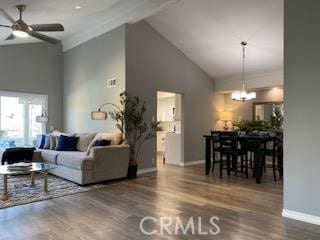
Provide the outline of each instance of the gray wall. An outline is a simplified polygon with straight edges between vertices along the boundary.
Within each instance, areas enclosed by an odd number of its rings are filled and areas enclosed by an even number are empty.
[[[29,93],[48,95],[48,107],[49,121],[48,126],[52,126],[56,129],[62,129],[62,45],[52,45],[45,43],[33,43],[31,44],[24,44],[0,46],[0,91],[7,91]]]
[[[320,167],[319,151],[320,141],[319,137],[320,133],[319,124],[320,120],[319,105],[319,95],[320,83],[319,79],[320,71],[319,64],[320,48],[319,44],[320,40],[319,24],[320,18],[319,12],[320,6],[320,1],[306,0],[302,2],[301,0],[285,0],[285,53],[284,62],[285,70],[284,75],[285,97],[285,113],[284,164],[284,208],[295,211],[320,217],[320,202],[319,181],[320,175],[319,171]]]
[[[224,109],[230,111],[232,111],[233,115],[233,120],[252,120],[253,116],[253,103],[251,102],[236,102],[231,99],[231,94],[224,94],[225,102]],[[279,88],[274,88],[276,89],[272,89],[256,91],[257,97],[253,102],[257,103],[260,102],[279,102],[283,101],[283,89]]]
[[[97,121],[91,120],[90,114],[92,110],[97,110],[100,105],[106,102],[118,104],[119,100],[119,95],[125,88],[125,25],[118,28],[89,41],[65,52],[63,57],[64,61],[63,106],[63,117],[64,130],[70,132],[88,132],[111,131],[116,131],[114,126],[115,122],[111,120],[103,121]],[[117,86],[112,88],[107,89],[107,79],[117,78]],[[105,106],[102,110],[109,111],[114,109],[111,106]]]
[[[185,162],[200,160],[204,160],[204,144],[202,135],[209,132],[214,126],[214,107],[213,103],[214,91],[214,81],[197,66],[193,63],[182,53],[144,21],[131,25],[127,25],[126,30],[126,89],[130,94],[140,96],[147,104],[147,118],[150,122],[153,116],[157,116],[157,105],[156,101],[157,91],[165,91],[179,93],[183,94],[183,101],[185,142],[184,158]],[[146,143],[143,149],[139,168],[150,168],[156,166],[152,162],[152,158],[156,158],[156,139],[153,139]]]

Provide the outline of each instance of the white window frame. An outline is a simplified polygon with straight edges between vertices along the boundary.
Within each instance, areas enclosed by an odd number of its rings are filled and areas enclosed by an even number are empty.
[[[12,97],[25,98],[29,98],[33,99],[38,98],[43,99],[43,109],[47,114],[48,112],[48,95],[40,94],[29,93],[15,92],[4,91],[0,91],[0,97]],[[26,107],[29,105],[25,104],[25,119],[28,119],[25,121],[24,122],[24,142],[29,145],[33,144],[31,143],[29,143],[29,113],[29,108]],[[42,134],[45,134],[47,130],[47,125],[46,123],[42,123]],[[1,112],[1,98],[0,100],[0,114]],[[26,129],[28,129],[28,130],[25,130]]]

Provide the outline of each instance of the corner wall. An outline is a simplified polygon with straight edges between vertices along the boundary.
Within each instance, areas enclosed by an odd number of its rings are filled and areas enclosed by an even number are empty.
[[[111,120],[101,121],[91,120],[91,111],[97,111],[100,105],[106,102],[117,104],[119,103],[119,94],[125,90],[125,27],[124,25],[115,29],[89,41],[65,52],[64,53],[64,72],[63,95],[63,120],[64,130],[68,132],[83,132],[118,131],[115,127],[115,122]],[[116,78],[117,86],[111,88],[107,88],[107,79]],[[110,106],[105,106],[102,110],[107,112],[114,109]]]
[[[320,166],[319,152],[320,140],[320,131],[319,127],[320,119],[319,107],[320,71],[319,65],[320,47],[319,16],[320,2],[312,0],[285,0],[285,67],[284,76],[285,98],[285,112],[284,153],[284,215],[289,217],[316,223],[320,225],[320,192],[319,188]]]
[[[205,73],[182,53],[144,21],[131,25],[126,25],[126,89],[129,94],[138,96],[147,102],[147,118],[149,122],[157,115],[157,91],[165,91],[183,94],[184,130],[184,161],[188,162],[205,159],[204,143],[202,135],[207,133],[214,128],[214,115],[215,109],[214,104],[214,80]],[[156,166],[151,160],[156,158],[156,139],[152,139],[144,145],[139,168],[151,168]]]
[[[0,46],[0,91],[6,91],[39,94],[48,95],[48,109],[49,121],[47,129],[51,126],[56,129],[62,129],[62,70],[62,45],[53,45],[45,43],[30,43],[28,44],[20,44]]]

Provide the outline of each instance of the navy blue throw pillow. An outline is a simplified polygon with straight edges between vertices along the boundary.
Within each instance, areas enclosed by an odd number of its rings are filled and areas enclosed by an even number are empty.
[[[46,137],[45,135],[41,135],[41,139],[39,147],[40,149],[44,149],[44,148]]]
[[[56,149],[58,151],[77,151],[77,148],[76,148],[79,137],[72,137],[61,135],[59,140],[58,145]]]
[[[94,145],[95,146],[107,146],[111,145],[111,140],[101,139],[103,140],[97,140]]]

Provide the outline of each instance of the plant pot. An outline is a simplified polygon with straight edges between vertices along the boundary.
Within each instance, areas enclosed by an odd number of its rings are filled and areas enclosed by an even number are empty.
[[[138,165],[136,164],[134,165],[129,165],[128,172],[127,176],[129,177],[127,178],[135,178],[137,177],[137,173]]]

